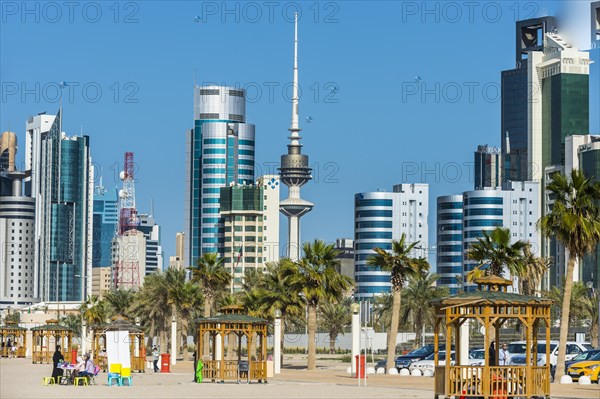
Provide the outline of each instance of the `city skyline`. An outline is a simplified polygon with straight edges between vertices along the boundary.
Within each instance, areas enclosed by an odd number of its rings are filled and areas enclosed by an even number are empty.
[[[303,56],[302,121],[304,142],[310,150],[315,180],[303,190],[303,195],[320,205],[303,220],[303,242],[319,237],[329,242],[352,234],[352,196],[357,192],[370,191],[400,183],[429,183],[431,198],[472,189],[472,150],[478,144],[500,145],[500,102],[480,90],[487,82],[491,88],[499,87],[501,71],[511,69],[515,13],[501,4],[503,18],[492,23],[476,12],[473,24],[466,17],[454,24],[440,12],[437,24],[405,8],[388,4],[390,16],[373,7],[335,3],[336,7],[325,9],[322,3],[318,17],[305,7],[300,46]],[[183,56],[189,35],[214,48],[216,60],[227,44],[236,43],[240,59],[247,59],[247,63],[207,63],[200,53],[178,66],[160,59],[145,72],[141,64],[133,62],[112,75],[94,66],[84,73],[76,70],[82,59],[97,60],[89,51],[100,44],[88,35],[102,29],[115,28],[108,40],[125,31],[146,31],[159,20],[159,8],[140,3],[136,24],[116,24],[108,17],[95,26],[83,20],[77,21],[89,42],[76,60],[67,54],[60,66],[16,67],[22,51],[2,35],[2,104],[0,129],[15,131],[23,149],[24,137],[23,121],[39,112],[56,113],[59,107],[51,82],[64,84],[62,101],[65,114],[63,132],[89,134],[93,160],[107,187],[118,184],[121,153],[126,150],[135,151],[139,160],[139,203],[148,205],[154,198],[157,220],[161,221],[165,256],[174,254],[176,232],[185,230],[183,214],[185,122],[189,122],[194,74],[199,84],[214,81],[253,90],[255,101],[248,104],[248,112],[257,128],[256,176],[275,172],[285,140],[280,131],[288,123],[290,102],[281,89],[289,82],[289,33],[292,22],[278,14],[275,21],[246,22],[242,11],[239,20],[201,13],[201,23],[194,22],[199,7],[168,9],[160,16],[174,31],[152,39],[164,44],[175,34],[183,34],[183,43],[168,51],[168,58]],[[29,38],[45,29],[45,35],[59,40],[68,33],[68,24],[31,23],[35,26],[8,18],[7,27],[33,29],[22,34]],[[413,43],[397,43],[408,29],[423,36],[423,42],[440,42],[433,54],[422,54],[420,60],[402,56],[416,50]],[[102,87],[103,98],[93,103],[91,84],[85,99],[80,88],[93,81]],[[498,35],[506,39],[495,41],[494,51],[473,57],[473,48],[483,47]],[[128,46],[116,44],[102,52],[127,59]],[[443,46],[442,33],[469,44],[464,46]],[[373,31],[352,32],[351,27],[361,21]],[[379,72],[357,80],[363,68],[375,68]],[[386,26],[385,19],[394,16],[401,21],[397,28]],[[558,12],[557,3],[542,3],[550,15]],[[370,48],[367,34],[377,35],[381,43]],[[463,89],[457,102],[450,90],[457,87]],[[468,82],[475,82],[472,103],[469,99]],[[447,58],[443,69],[433,67],[440,58]],[[477,38],[468,32],[473,28],[484,28]],[[369,105],[364,99],[375,98],[381,107]],[[390,116],[397,116],[401,122],[390,127]],[[530,10],[519,9],[521,19],[529,17]],[[24,151],[18,151],[17,163],[22,165]],[[344,68],[340,62],[350,59],[353,64]],[[25,95],[21,83],[35,93]],[[435,243],[435,235],[429,235],[429,246]],[[10,94],[16,81],[19,93]],[[317,39],[328,34],[332,42]],[[150,182],[161,181],[161,190]],[[261,97],[256,97],[256,87],[261,88]],[[542,5],[533,16],[544,13]],[[429,134],[432,140],[423,140],[423,134]],[[430,208],[430,218],[435,217],[435,209]],[[40,87],[36,103],[36,81]],[[394,95],[386,93],[392,84]],[[468,56],[470,68],[463,65]],[[268,88],[274,88],[271,101]],[[162,72],[166,79],[155,79]],[[458,133],[462,140],[451,139]],[[254,52],[261,57],[248,58]],[[597,127],[589,132],[598,135]],[[377,17],[382,23],[373,24]]]

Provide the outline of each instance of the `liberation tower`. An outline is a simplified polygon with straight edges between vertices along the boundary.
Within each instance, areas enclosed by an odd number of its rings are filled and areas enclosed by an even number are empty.
[[[298,118],[298,110],[299,106],[298,91],[298,15],[296,12],[295,17],[294,52],[293,83],[292,112],[291,125],[288,130],[292,133],[289,135],[288,153],[281,156],[280,181],[288,187],[288,198],[280,202],[280,210],[284,215],[288,217],[288,245],[287,256],[293,261],[300,260],[300,217],[312,210],[314,204],[300,198],[300,188],[310,180],[312,179],[311,173],[312,169],[308,165],[308,156],[301,154],[300,133]]]

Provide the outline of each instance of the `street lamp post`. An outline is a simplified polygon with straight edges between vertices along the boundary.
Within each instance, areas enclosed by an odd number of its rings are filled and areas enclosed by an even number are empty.
[[[177,325],[176,316],[172,314],[171,335],[171,364],[174,365],[176,364],[177,348]]]
[[[281,371],[281,318],[282,312],[278,309],[275,310],[274,333],[274,373],[278,375]]]
[[[359,317],[360,306],[358,303],[354,303],[351,305],[352,315],[352,347],[351,366],[351,370],[354,375],[357,372],[355,359],[358,354],[359,356],[360,336],[360,315]]]

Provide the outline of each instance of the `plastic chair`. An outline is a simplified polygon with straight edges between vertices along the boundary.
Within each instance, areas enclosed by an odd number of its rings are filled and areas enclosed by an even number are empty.
[[[127,380],[128,382],[128,386],[131,386],[132,384],[131,369],[129,368],[123,368],[121,371],[121,375],[119,383],[120,386],[124,386],[124,381]]]
[[[121,373],[121,364],[110,364],[109,366],[108,381],[108,386],[112,386],[111,382],[116,379],[117,385],[121,386],[121,379],[120,381]]]
[[[88,381],[87,377],[75,377],[74,381],[74,385],[76,386],[83,385],[88,385]],[[80,383],[81,381],[81,385]]]
[[[44,377],[43,380],[43,385],[46,386],[51,385],[55,385],[55,381],[54,377]]]
[[[95,385],[97,385],[95,378],[99,373],[101,369],[99,366],[95,366],[94,373],[91,377],[90,375],[90,382],[94,384]]]

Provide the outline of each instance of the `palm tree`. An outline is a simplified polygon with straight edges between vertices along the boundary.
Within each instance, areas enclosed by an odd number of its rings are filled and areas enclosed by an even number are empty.
[[[352,280],[348,277],[343,275],[335,269],[339,266],[339,260],[335,258],[339,253],[332,244],[326,244],[321,240],[315,239],[313,243],[303,243],[304,258],[296,263],[297,272],[291,278],[292,285],[301,293],[308,308],[307,326],[308,332],[308,370],[316,370],[316,345],[315,340],[317,325],[317,310],[320,303],[340,300],[344,294],[348,292],[353,285]]]
[[[531,244],[529,242],[523,249],[522,267],[517,275],[519,278],[520,291],[522,295],[535,296],[539,291],[540,284],[543,277],[549,268],[551,262],[549,258],[535,256],[531,250]]]
[[[330,346],[330,353],[335,353],[335,344],[338,335],[343,334],[345,329],[351,325],[352,315],[350,307],[352,303],[351,298],[346,298],[339,302],[328,302],[323,304],[319,309],[321,328],[329,332]]]
[[[436,274],[431,274],[424,271],[416,275],[411,275],[408,280],[408,286],[404,289],[404,293],[406,300],[402,308],[402,320],[410,320],[414,328],[416,335],[414,343],[415,348],[421,345],[424,326],[433,324],[433,320],[435,316],[434,309],[430,304],[431,300],[444,297],[448,295],[448,291],[446,288],[436,287],[436,282],[440,276]]]
[[[570,179],[560,173],[553,174],[547,188],[554,201],[550,213],[540,218],[538,225],[544,235],[548,237],[553,237],[563,244],[568,253],[568,257],[564,285],[564,294],[561,313],[560,336],[557,364],[560,365],[564,364],[566,355],[566,344],[569,326],[570,301],[573,284],[573,273],[576,260],[582,262],[584,255],[593,250],[600,241],[600,211],[598,205],[600,198],[600,183],[592,182],[584,176],[583,172],[576,169],[571,172]],[[564,367],[557,367],[556,378],[560,379],[564,374]]]
[[[108,306],[107,310],[109,314],[113,316],[120,315],[126,317],[130,317],[129,310],[130,307],[133,302],[135,293],[130,289],[118,288],[114,289],[114,288],[104,294],[104,300]]]
[[[225,270],[223,263],[223,259],[218,257],[218,253],[204,253],[201,257],[196,260],[195,266],[191,267],[192,275],[192,280],[200,285],[204,298],[204,317],[210,317],[215,299],[225,291],[230,283],[231,279],[230,273]]]
[[[61,318],[59,324],[66,327],[70,328],[73,332],[73,336],[77,338],[81,337],[82,327],[82,318],[80,314],[75,314],[71,313]]]
[[[523,249],[527,246],[526,242],[520,240],[510,245],[511,235],[509,228],[497,227],[490,232],[483,231],[483,237],[477,238],[477,241],[471,244],[467,255],[469,259],[478,262],[477,270],[487,266],[486,274],[491,275],[503,276],[504,272],[504,266],[506,266],[510,273],[517,275],[522,266],[522,257]]]
[[[184,269],[168,268],[164,274],[165,282],[167,293],[167,301],[170,307],[170,312],[171,316],[175,315],[180,329],[179,333],[180,339],[180,343],[183,342],[183,345],[177,345],[181,348],[187,346],[187,338],[189,333],[190,321],[193,319],[197,309],[199,309],[202,303],[202,298],[200,289],[196,284],[186,281],[186,272]]]
[[[385,293],[374,297],[373,306],[374,324],[374,328],[377,327],[382,332],[388,331],[391,320],[392,309],[393,305],[393,295]]]
[[[167,323],[170,323],[171,307],[169,303],[168,292],[165,276],[163,273],[155,273],[145,277],[144,284],[141,289],[136,295],[134,303],[132,304],[131,311],[134,316],[139,316],[150,338],[147,345],[151,347],[156,333],[158,333],[159,341],[161,349],[166,349],[166,335]]]
[[[417,246],[419,242],[414,242],[410,244],[406,244],[406,235],[403,233],[399,241],[393,240],[392,243],[391,253],[381,248],[376,248],[372,249],[377,253],[367,259],[367,264],[373,266],[379,267],[381,270],[390,272],[391,289],[393,298],[391,319],[387,337],[387,368],[392,367],[395,363],[396,341],[399,321],[401,301],[401,291],[409,277],[418,275],[423,271],[429,270],[429,263],[423,258],[415,258],[411,256],[413,249]]]
[[[97,296],[91,296],[80,306],[79,310],[83,318],[86,322],[88,326],[96,324],[104,324],[107,316],[106,308],[107,306],[105,302]]]
[[[591,320],[590,341],[595,344],[598,343],[600,332],[600,314],[600,290],[593,290],[590,295],[585,298],[584,307],[585,310]]]
[[[299,290],[293,284],[293,277],[297,271],[296,265],[288,258],[284,258],[276,262],[266,264],[266,270],[258,284],[250,291],[246,291],[246,296],[242,299],[245,305],[252,315],[268,318],[273,318],[276,310],[281,311],[281,323],[282,327],[281,338],[281,361],[283,366],[283,358],[286,326],[289,329],[292,318],[301,316],[304,317],[304,312],[305,306],[302,298],[299,294]]]

